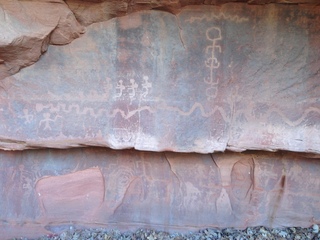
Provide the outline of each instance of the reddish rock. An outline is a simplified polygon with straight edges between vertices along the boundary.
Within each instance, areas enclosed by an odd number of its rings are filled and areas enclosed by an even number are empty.
[[[255,149],[272,150],[281,149],[300,152],[320,153],[320,105],[319,101],[320,53],[320,7],[291,5],[275,5],[257,6],[242,4],[225,4],[218,7],[185,7],[177,16],[161,11],[147,11],[88,26],[86,34],[65,46],[52,46],[38,63],[0,82],[0,148],[13,150],[42,147],[65,148],[80,146],[106,146],[117,149],[132,148],[142,150],[210,153],[214,151]]]
[[[28,66],[36,62],[47,49],[49,44],[66,44],[77,38],[84,32],[84,28],[78,23],[73,14],[63,0],[47,1],[20,1],[14,0],[10,1],[4,0],[0,0],[0,80],[19,71],[20,68]]]
[[[36,191],[40,204],[41,209],[46,221],[50,222],[52,217],[56,222],[59,218],[62,221],[74,220],[75,218],[82,219],[90,219],[90,215],[95,213],[93,212],[98,209],[104,200],[104,194],[105,188],[104,179],[99,169],[97,168],[91,168],[85,170],[60,176],[52,176],[41,178],[36,184]]]
[[[235,1],[233,0],[215,0],[211,1],[191,0],[180,0],[170,1],[166,0],[152,1],[131,1],[127,0],[117,1],[68,0],[64,1],[60,0],[55,0],[33,1],[29,0],[25,1],[11,0],[12,1],[0,0],[0,16],[2,19],[0,23],[0,80],[17,72],[22,68],[30,65],[37,61],[47,48],[49,44],[67,44],[81,35],[85,30],[80,24],[86,26],[96,22],[103,22],[115,17],[123,16],[134,12],[153,9],[170,12],[176,14],[180,12],[183,7],[190,5],[220,5]],[[239,2],[254,4],[281,3],[288,4],[300,4],[319,5],[318,0],[239,0]]]
[[[307,227],[313,224],[320,224],[320,185],[319,181],[320,155],[309,157],[286,152],[274,153],[263,152],[198,154],[140,152],[132,150],[118,151],[100,148],[76,149],[64,150],[29,150],[18,152],[0,151],[0,231],[2,238],[28,236],[33,238],[43,234],[52,234],[64,230],[70,226],[119,228],[125,230],[146,227],[162,230],[184,232],[209,227],[229,227],[242,228],[262,225],[270,227],[295,226]]]

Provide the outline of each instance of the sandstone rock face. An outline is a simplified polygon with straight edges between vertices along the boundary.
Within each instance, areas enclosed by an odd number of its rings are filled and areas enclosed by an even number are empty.
[[[229,149],[236,151],[250,149],[283,150],[320,153],[320,83],[320,14],[319,7],[276,5],[256,6],[237,4],[226,4],[221,6],[184,8],[177,16],[159,11],[146,11],[88,26],[86,34],[65,46],[51,46],[39,62],[0,82],[0,148],[15,150],[42,147],[65,148],[80,146],[106,146],[116,149],[133,148],[141,150],[209,153]]]
[[[61,219],[61,222],[71,219],[79,218],[86,219],[90,219],[90,216],[102,203],[104,199],[104,193],[105,189],[103,176],[102,175],[98,168],[92,168],[60,176],[45,177],[39,180],[36,184],[36,190],[42,211],[55,218]]]
[[[260,225],[271,227],[290,226],[306,227],[320,223],[319,201],[320,139],[320,7],[317,0],[238,0],[255,4],[276,3],[310,3],[314,5],[254,5],[230,3],[226,0],[204,1],[167,0],[151,1],[80,1],[76,0],[8,1],[0,0],[0,150],[0,192],[0,236],[5,238],[57,233],[70,225],[131,229],[146,227],[170,231],[187,231],[210,227],[231,227],[242,228]],[[135,148],[163,153],[129,150],[117,151],[105,148],[77,148],[65,150],[50,149],[26,150],[31,148],[66,148],[100,146],[118,149]],[[243,151],[248,149],[273,151],[282,150],[307,153],[277,152],[211,153],[224,150]],[[203,154],[173,152],[198,152]],[[9,152],[2,150],[25,150]]]
[[[20,68],[30,65],[37,61],[43,53],[47,50],[48,44],[67,44],[84,32],[84,27],[79,24],[71,11],[68,7],[62,0],[50,1],[19,1],[15,0],[11,1],[4,0],[0,0],[0,79],[18,72]]]
[[[229,227],[242,228],[261,225],[272,227],[291,226],[307,227],[315,223],[320,224],[320,185],[319,180],[320,162],[319,155],[315,158],[289,153],[267,153],[263,152],[198,154],[140,152],[132,150],[118,151],[100,148],[67,149],[65,150],[29,150],[18,152],[0,151],[0,234],[3,239],[22,236],[37,237],[43,234],[57,233],[70,225],[117,228],[131,230],[141,227],[155,228],[159,230],[176,231],[189,231],[209,227]]]
[[[124,0],[120,1],[100,0],[96,1],[88,0],[26,0],[22,1],[16,0],[0,0],[0,80],[17,72],[22,68],[30,65],[37,61],[46,50],[49,44],[66,44],[77,38],[85,31],[84,27],[93,23],[106,21],[112,18],[126,15],[138,11],[154,9],[175,13],[179,13],[183,7],[190,5],[219,5],[235,1],[233,0],[215,0],[211,1],[193,0],[180,0],[134,1]],[[288,4],[310,4],[314,5],[319,4],[318,0],[239,0],[236,2],[247,2],[251,4],[281,3]]]

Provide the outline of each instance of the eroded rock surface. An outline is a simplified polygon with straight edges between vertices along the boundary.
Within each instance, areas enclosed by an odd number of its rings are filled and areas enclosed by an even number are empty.
[[[43,53],[47,50],[48,44],[66,44],[79,37],[86,30],[77,21],[72,12],[62,0],[50,1],[19,1],[15,0],[11,1],[4,0],[0,0],[0,80],[17,72],[22,68],[30,65],[37,61]]]
[[[38,63],[0,82],[0,149],[19,149],[43,147],[63,148],[92,145],[109,147],[117,149],[131,148],[156,151],[198,152],[205,153],[228,149],[239,151],[248,149],[283,150],[320,153],[320,83],[320,16],[319,7],[279,5],[254,6],[242,4],[225,4],[221,6],[184,8],[177,16],[162,11],[147,11],[90,25],[83,36],[64,46],[51,46]]]
[[[295,226],[307,227],[320,223],[320,186],[319,181],[320,161],[319,156],[312,158],[291,153],[267,153],[263,152],[198,154],[140,152],[132,150],[118,151],[100,148],[67,149],[65,150],[29,150],[18,152],[0,151],[0,233],[3,239],[11,237],[36,237],[45,234],[59,233],[70,226],[97,227],[101,226],[126,230],[134,230],[141,227],[154,228],[159,230],[187,232],[208,227],[227,227],[244,228],[248,226],[267,226],[272,227]]]
[[[17,72],[22,68],[35,63],[46,50],[49,44],[67,44],[78,37],[86,31],[84,27],[96,22],[103,22],[115,17],[123,16],[134,12],[153,9],[174,13],[179,13],[183,7],[190,5],[219,5],[235,1],[233,0],[216,0],[210,1],[190,0],[182,0],[134,1],[125,0],[119,1],[101,0],[97,1],[87,0],[26,0],[22,1],[16,0],[0,0],[0,80]],[[289,4],[304,4],[319,5],[318,0],[240,0],[236,2],[255,4],[280,3]]]

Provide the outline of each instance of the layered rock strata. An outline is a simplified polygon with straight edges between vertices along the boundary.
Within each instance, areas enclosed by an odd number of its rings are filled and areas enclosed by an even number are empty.
[[[144,227],[166,230],[188,231],[208,227],[242,227],[263,225],[269,227],[292,226],[308,227],[320,223],[319,202],[320,110],[320,6],[313,4],[279,4],[253,5],[234,3],[214,5],[227,2],[222,0],[211,1],[5,1],[0,1],[0,150],[0,235],[4,238],[58,233],[70,226],[87,226],[129,229]],[[261,151],[240,153],[222,152],[226,150],[243,151],[248,150],[286,150],[291,152],[266,153]],[[311,0],[292,0],[288,3],[317,3]],[[285,2],[268,0],[240,2],[256,3]],[[108,148],[120,149],[134,148],[142,151],[130,150],[116,151]],[[25,150],[31,148],[47,148],[40,150]],[[63,150],[49,148],[75,148]],[[106,148],[94,148],[90,146],[101,146]]]

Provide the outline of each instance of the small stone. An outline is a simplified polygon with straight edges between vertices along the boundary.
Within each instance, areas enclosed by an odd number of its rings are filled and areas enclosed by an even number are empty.
[[[319,226],[316,224],[315,223],[312,227],[313,231],[311,232],[315,233],[318,233],[319,231]]]
[[[252,235],[253,233],[253,231],[249,228],[248,227],[246,231],[248,235]]]
[[[280,236],[284,238],[286,238],[288,234],[288,233],[284,231],[280,231],[279,233],[279,237]]]

